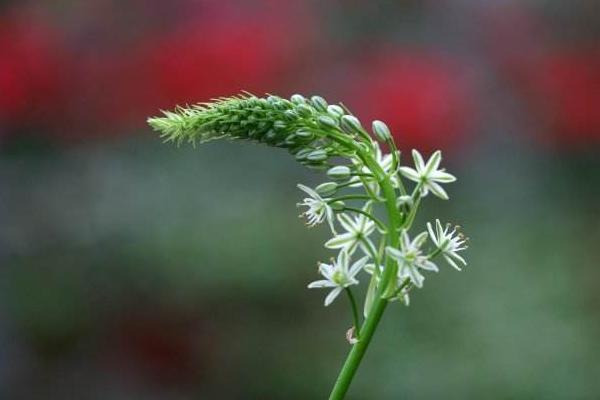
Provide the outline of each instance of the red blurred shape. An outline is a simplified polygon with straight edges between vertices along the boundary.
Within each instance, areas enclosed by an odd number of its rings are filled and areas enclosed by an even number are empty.
[[[446,57],[418,52],[392,50],[370,56],[355,78],[351,80],[350,92],[347,96],[356,102],[357,114],[367,121],[378,119],[385,121],[390,127],[399,145],[405,149],[415,147],[426,150],[451,148],[463,142],[467,133],[475,118],[473,103],[473,90],[464,68]]]
[[[34,127],[47,124],[50,120],[57,120],[65,93],[64,85],[68,66],[67,55],[60,32],[26,9],[4,14],[0,19],[0,126],[21,124]]]

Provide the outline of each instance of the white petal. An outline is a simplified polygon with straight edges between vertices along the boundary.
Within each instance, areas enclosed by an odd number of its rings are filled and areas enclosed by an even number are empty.
[[[348,215],[344,213],[336,215],[339,222],[346,231],[350,232],[354,232],[356,229],[354,222],[354,220]]]
[[[341,292],[344,289],[340,287],[336,287],[329,293],[325,299],[324,304],[325,306],[329,306]]]
[[[332,266],[328,264],[320,263],[319,266],[319,272],[326,278],[330,280],[332,279],[333,270],[333,266]]]
[[[441,161],[441,151],[437,150],[432,154],[427,163],[426,168],[428,175],[432,172],[437,170]]]
[[[433,171],[428,175],[429,179],[439,182],[444,183],[448,183],[456,181],[456,177],[448,173],[441,171]]]
[[[306,193],[310,196],[315,199],[321,199],[321,196],[312,189],[306,186],[301,184],[297,184],[297,187]]]
[[[422,172],[425,168],[425,164],[423,158],[419,152],[415,149],[412,149],[412,154],[415,165],[417,171]]]
[[[428,235],[427,236],[427,232],[422,232],[419,234],[413,239],[412,244],[414,247],[419,248],[421,247],[426,240]]]
[[[435,195],[440,198],[446,200],[448,200],[448,196],[444,189],[438,184],[430,181],[426,185],[429,190]]]
[[[413,181],[418,182],[420,179],[418,172],[412,168],[403,166],[399,168],[399,172],[407,178]]]
[[[445,232],[441,223],[439,219],[436,219],[436,228],[439,241],[441,242],[443,235],[444,237]]]
[[[427,229],[429,233],[430,239],[433,241],[437,248],[438,246],[439,248],[438,240],[433,230],[432,224],[428,222],[427,225]]]
[[[349,258],[347,252],[343,250],[342,249],[338,255],[337,262],[337,268],[345,272],[349,271],[348,270]]]
[[[364,256],[353,264],[349,271],[349,276],[353,278],[358,272],[364,268],[366,263],[369,259],[371,257],[367,256]]]
[[[428,260],[426,260],[421,263],[420,265],[421,269],[427,270],[430,271],[439,272],[439,270],[437,266],[432,262]]]
[[[335,249],[342,248],[347,246],[355,240],[354,234],[350,233],[345,233],[336,236],[326,242],[324,245],[326,248]]]
[[[385,250],[387,255],[398,261],[402,261],[404,256],[402,252],[399,250],[395,248],[388,246],[387,246]]]
[[[408,275],[415,286],[419,287],[420,289],[423,285],[423,282],[424,278],[418,271],[416,267],[415,267],[411,265],[406,267]]]
[[[447,262],[454,268],[459,271],[461,271],[461,268],[457,265],[455,261],[451,259],[448,255],[444,254],[444,257]]]
[[[327,280],[317,280],[319,281],[314,281],[309,284],[308,287],[309,288],[318,288],[333,287],[337,286],[332,282]]]
[[[448,252],[447,255],[454,259],[459,261],[460,262],[464,265],[465,265],[466,267],[467,263],[464,258],[459,255],[455,252]]]
[[[334,214],[333,210],[330,206],[326,206],[326,218],[331,230],[334,235],[338,234],[337,233],[335,229],[334,222]]]

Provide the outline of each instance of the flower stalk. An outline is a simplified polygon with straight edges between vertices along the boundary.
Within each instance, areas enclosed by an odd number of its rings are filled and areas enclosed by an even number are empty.
[[[441,151],[434,152],[426,163],[418,151],[412,150],[413,166],[401,165],[401,155],[386,124],[381,121],[373,121],[371,135],[343,104],[329,104],[322,97],[314,96],[309,99],[297,93],[288,100],[277,96],[262,98],[246,93],[238,96],[164,112],[162,117],[149,118],[148,122],[166,141],[200,143],[223,138],[254,141],[285,149],[300,163],[312,169],[326,171],[330,180],[312,188],[301,184],[297,187],[307,195],[297,206],[306,208],[302,215],[310,227],[326,223],[334,236],[323,245],[339,254],[329,263],[318,263],[321,279],[311,282],[307,287],[330,289],[323,303],[328,307],[344,290],[349,300],[352,326],[347,335],[352,347],[330,394],[329,400],[342,400],[347,392],[388,304],[396,299],[408,306],[410,289],[423,287],[426,272],[439,270],[433,260],[439,255],[452,267],[458,270],[467,263],[458,253],[466,248],[466,240],[456,229],[444,228],[438,220],[414,236],[410,232],[423,199],[430,193],[443,200],[450,198],[442,185],[457,179],[440,168]],[[360,276],[363,271],[371,274],[363,307],[365,317],[362,323],[358,312],[359,306],[350,286],[360,285]],[[380,207],[387,217],[381,220],[375,214]],[[413,182],[414,188],[409,192],[403,178]],[[391,153],[385,153],[378,142],[386,145]],[[361,202],[363,207],[354,207]]]

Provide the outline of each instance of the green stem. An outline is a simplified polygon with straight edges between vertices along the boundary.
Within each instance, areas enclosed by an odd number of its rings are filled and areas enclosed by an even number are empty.
[[[388,257],[382,275],[373,305],[359,333],[360,339],[352,348],[342,368],[330,395],[329,400],[342,400],[346,393],[370,343],[387,305],[388,300],[383,297],[384,292],[397,274],[397,264]],[[376,176],[384,194],[390,228],[389,235],[390,246],[398,247],[399,243],[400,214],[396,208],[396,194],[389,178],[371,156],[359,150],[357,154],[361,157],[367,166]]]
[[[348,296],[351,305],[353,317],[356,337],[358,340],[360,337],[360,331],[359,333],[360,325],[360,321],[357,307],[354,295],[349,287],[348,286],[345,290]]]

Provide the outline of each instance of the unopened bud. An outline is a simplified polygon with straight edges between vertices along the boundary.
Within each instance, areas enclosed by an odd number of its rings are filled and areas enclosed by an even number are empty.
[[[372,124],[372,128],[373,132],[377,138],[381,141],[386,142],[390,140],[391,138],[391,134],[389,129],[385,123],[381,121],[377,120],[375,120]]]
[[[362,127],[360,121],[355,117],[351,115],[345,115],[341,117],[341,124],[340,124],[343,131],[349,134],[354,134],[359,133],[362,129]]]
[[[345,208],[345,203],[342,201],[338,200],[330,204],[331,208],[335,211],[343,211]]]
[[[328,116],[322,115],[323,116],[319,116],[318,121],[320,124],[324,126],[324,127],[337,129],[338,125],[336,121],[332,118]]]
[[[318,110],[322,112],[326,112],[327,110],[328,105],[326,101],[322,97],[318,96],[311,96],[311,101],[314,107]]]
[[[335,194],[338,185],[334,182],[326,182],[317,186],[315,189],[318,194],[322,196],[326,196],[327,197],[332,195]]]
[[[342,107],[341,107],[337,105],[330,105],[327,107],[327,111],[329,115],[335,118],[339,118],[343,116],[345,113]]]
[[[327,171],[327,175],[332,179],[337,180],[344,180],[349,178],[351,173],[350,169],[346,166],[336,166],[331,168]]]
[[[307,117],[311,116],[313,112],[310,106],[309,106],[305,104],[301,104],[297,106],[296,107],[296,111],[299,115],[303,117]]]
[[[300,138],[305,139],[309,139],[313,137],[314,135],[311,131],[305,128],[300,128],[302,129],[297,130],[295,134]]]
[[[300,94],[293,94],[290,99],[292,103],[299,105],[301,104],[305,104],[306,102],[306,98]]]
[[[326,151],[321,149],[320,149],[312,151],[305,157],[310,161],[322,161],[327,160],[328,156]]]

